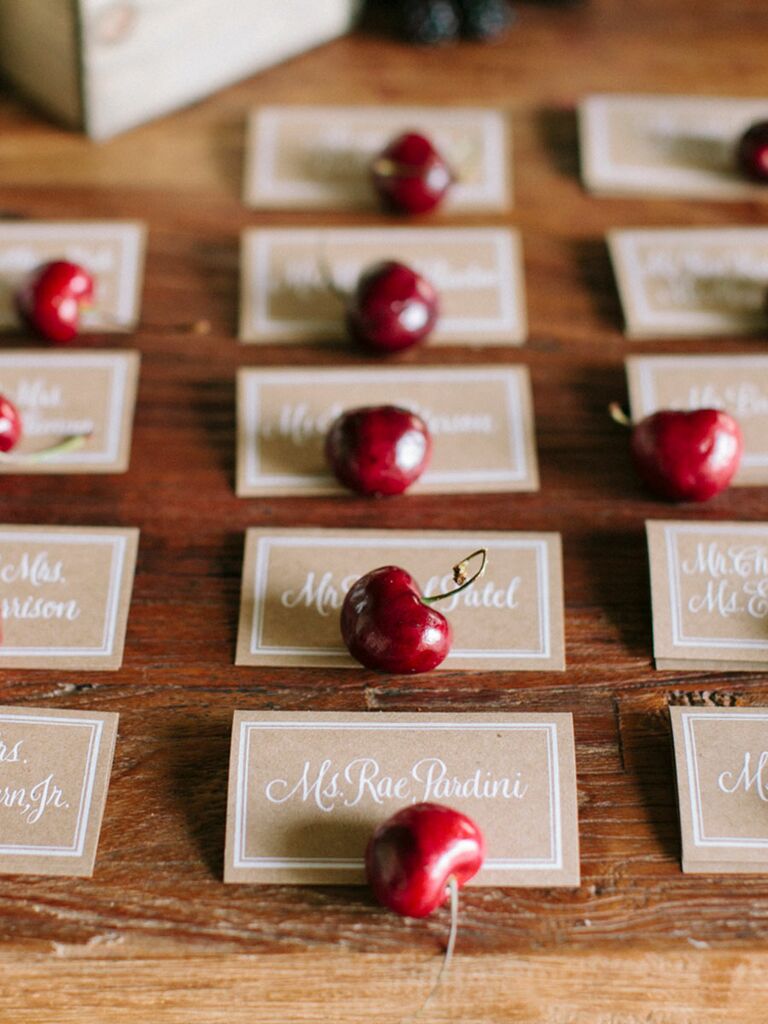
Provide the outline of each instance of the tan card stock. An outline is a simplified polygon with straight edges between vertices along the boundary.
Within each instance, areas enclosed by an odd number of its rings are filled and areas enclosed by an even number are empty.
[[[141,223],[124,221],[107,222],[86,220],[76,222],[0,221],[0,330],[18,330],[20,326],[14,305],[14,291],[29,273],[42,263],[58,259],[65,259],[80,264],[93,275],[95,284],[93,305],[81,312],[82,331],[125,331],[134,329],[139,319],[146,230]]]
[[[3,637],[0,643],[0,669],[8,667],[107,670],[120,668],[138,544],[138,529],[2,525],[0,529],[0,619]]]
[[[735,152],[739,138],[753,123],[768,119],[768,99],[747,99],[686,96],[632,95],[595,95],[585,98],[579,109],[582,174],[585,186],[593,192],[605,194],[639,194],[700,197],[728,200],[768,199],[768,189],[743,178],[736,167]]]
[[[92,876],[113,756],[118,714],[9,707],[0,707],[0,874]]]
[[[473,817],[485,835],[487,850],[485,864],[471,884],[489,886],[578,886],[580,877],[573,727],[571,714],[444,714],[235,712],[232,736],[225,864],[225,882],[346,884],[364,881],[363,852],[374,828],[401,808],[421,801],[444,803]]]
[[[89,350],[40,351],[36,350],[0,350],[0,392],[16,405],[22,420],[22,438],[12,452],[0,458],[0,473],[113,473],[126,471],[129,463],[131,435],[139,365],[139,353]],[[82,446],[37,459],[36,455],[66,439],[79,435],[86,436]]]
[[[241,251],[241,300],[240,339],[247,342],[345,342],[344,303],[336,291],[352,292],[361,273],[375,263],[392,259],[403,262],[428,278],[439,292],[441,305],[440,321],[425,344],[481,343],[486,344],[522,344],[527,333],[520,239],[519,232],[493,228],[367,228],[251,229],[243,233]]]
[[[657,668],[759,670],[768,666],[768,523],[655,521],[647,523],[653,610],[654,651]]]
[[[745,448],[741,463],[733,482],[734,486],[754,486],[768,483],[768,356],[754,355],[696,356],[652,356],[632,357],[626,361],[632,418],[638,420],[658,410],[712,408],[724,409],[737,419],[743,432]]]
[[[634,338],[760,333],[768,329],[768,317],[765,310],[765,294],[768,283],[768,228],[737,227],[730,228],[657,229],[619,230],[608,233],[609,246],[625,317],[626,333]]]
[[[496,491],[529,491],[539,489],[529,375],[526,367],[463,367],[447,368],[430,367],[287,370],[240,369],[238,376],[238,446],[237,493],[242,496],[269,494],[323,494],[344,492],[328,469],[324,455],[324,438],[333,420],[345,410],[361,406],[391,404],[410,409],[425,419],[434,441],[430,467],[408,492],[440,493]]]
[[[250,115],[247,145],[244,198],[246,205],[256,208],[342,209],[377,208],[378,201],[370,179],[370,163],[394,138],[409,130],[428,136],[450,165],[457,178],[441,208],[451,212],[480,210],[501,211],[509,205],[510,195],[507,122],[502,112],[488,108],[276,106],[261,108]]]
[[[381,566],[397,564],[410,573],[429,597],[452,586],[451,568],[479,547],[488,548],[488,564],[485,575],[466,591],[438,603],[441,611],[452,622],[454,645],[440,669],[526,670],[564,670],[563,604],[560,535],[549,533],[447,533],[438,531],[409,531],[253,529],[247,530],[236,663],[242,665],[359,667],[344,647],[339,628],[340,609],[346,591],[363,574]]]
[[[694,873],[768,873],[768,708],[671,707],[670,711],[674,741],[682,840],[682,871]]]

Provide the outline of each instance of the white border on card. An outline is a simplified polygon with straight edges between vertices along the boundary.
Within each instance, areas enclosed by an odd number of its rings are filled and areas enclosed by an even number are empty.
[[[253,732],[260,729],[338,730],[451,731],[491,731],[511,730],[542,731],[546,735],[547,749],[550,822],[550,850],[548,858],[530,858],[526,859],[496,858],[485,860],[482,870],[561,870],[563,866],[563,834],[561,806],[557,723],[522,723],[498,722],[457,724],[428,722],[422,723],[381,722],[359,723],[342,721],[332,722],[244,722],[240,724],[239,753],[234,830],[234,867],[261,869],[291,868],[345,870],[363,867],[363,859],[309,859],[298,857],[247,857],[245,849],[249,803],[248,794],[250,759],[250,740]]]
[[[536,556],[538,599],[539,647],[533,650],[482,650],[453,648],[447,658],[508,659],[549,659],[551,655],[551,643],[549,613],[549,557],[547,540],[541,539],[486,539],[464,537],[460,539],[439,538],[341,537],[325,537],[315,535],[299,537],[262,536],[258,538],[253,579],[253,604],[249,654],[254,655],[265,653],[273,655],[324,657],[331,655],[350,655],[345,647],[278,647],[262,645],[263,621],[266,604],[270,552],[273,547],[302,548],[340,548],[353,547],[394,549],[415,548],[421,550],[454,548],[466,550],[467,545],[495,549],[522,549],[533,550]]]
[[[472,469],[436,472],[428,469],[422,478],[423,482],[434,484],[454,484],[491,481],[502,483],[524,480],[533,472],[527,461],[521,373],[519,368],[480,369],[423,367],[410,369],[380,370],[382,381],[480,381],[497,382],[504,379],[510,448],[514,456],[514,465],[506,470]],[[289,473],[279,474],[259,474],[260,388],[265,384],[293,383],[308,386],[324,383],[352,384],[371,381],[371,371],[362,370],[312,371],[301,372],[249,370],[245,375],[243,424],[246,433],[245,464],[245,483],[247,487],[311,486],[326,485],[332,480],[331,474],[318,475]]]
[[[70,534],[63,532],[48,533],[41,531],[7,529],[0,531],[0,542],[21,542],[82,545],[106,544],[112,546],[109,587],[106,603],[101,645],[93,648],[81,647],[10,647],[4,641],[0,646],[0,659],[7,657],[31,656],[44,658],[65,657],[76,655],[91,657],[111,657],[114,653],[116,626],[120,602],[120,594],[123,577],[127,537],[122,535]]]
[[[100,720],[65,718],[42,715],[23,715],[0,713],[0,722],[34,724],[51,724],[56,727],[63,726],[86,727],[90,729],[80,800],[72,844],[68,846],[26,846],[22,844],[0,844],[0,855],[74,857],[79,857],[83,855],[88,829],[100,747],[104,722]],[[0,872],[3,867],[0,860]]]

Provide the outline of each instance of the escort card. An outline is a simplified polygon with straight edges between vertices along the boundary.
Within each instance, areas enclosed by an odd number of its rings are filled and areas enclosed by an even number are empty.
[[[657,668],[753,670],[765,669],[768,660],[768,523],[655,521],[647,523],[653,608],[654,651]]]
[[[675,753],[682,840],[682,871],[693,873],[768,873],[768,708],[670,707]]]
[[[9,707],[0,707],[0,874],[66,875],[88,877],[92,876],[114,751],[118,714]]]
[[[658,410],[712,408],[724,409],[736,418],[742,430],[745,448],[739,469],[733,481],[734,486],[768,484],[768,356],[755,355],[697,356],[646,356],[629,358],[626,362],[632,419],[637,421]]]
[[[430,280],[440,294],[441,312],[438,324],[425,344],[477,343],[506,345],[523,343],[527,332],[520,238],[517,231],[492,228],[362,228],[292,229],[248,229],[242,235],[240,340],[248,342],[288,342],[343,341],[346,337],[344,322],[344,303],[336,291],[352,292],[362,272],[380,261],[394,259],[405,263]]]
[[[247,141],[244,202],[253,208],[346,209],[377,207],[378,201],[370,179],[370,162],[396,137],[410,130],[427,136],[450,165],[456,178],[441,208],[453,212],[480,210],[499,211],[510,205],[508,153],[509,145],[506,120],[502,112],[488,108],[382,107],[275,106],[261,108],[250,115]]]
[[[131,437],[140,355],[135,352],[73,350],[41,352],[36,350],[0,350],[0,392],[16,405],[22,419],[22,437],[13,451],[0,458],[0,473],[107,473],[126,472],[129,463]],[[81,446],[36,459],[36,455],[65,440],[80,435],[86,436]]]
[[[16,289],[29,273],[41,264],[52,260],[65,259],[82,265],[94,277],[94,298],[91,308],[82,308],[81,323],[82,331],[127,331],[135,328],[139,317],[146,231],[144,225],[137,222],[118,221],[114,222],[88,221],[72,222],[0,221],[0,329],[17,330],[21,328],[15,309],[13,296]]]
[[[452,567],[481,546],[488,549],[488,565],[484,576],[466,590],[435,605],[450,621],[454,633],[453,649],[439,669],[526,670],[564,670],[563,600],[560,534],[547,533],[446,533],[442,531],[412,531],[249,529],[246,540],[236,663],[242,665],[360,668],[341,641],[339,622],[344,594],[359,577],[378,567],[396,564],[409,571],[428,597],[454,587]]]
[[[634,338],[757,333],[766,330],[765,294],[768,287],[768,228],[732,228],[652,229],[612,231],[607,237],[625,317],[627,334]]]
[[[328,470],[324,455],[324,438],[332,422],[345,410],[358,406],[392,404],[417,412],[427,424],[434,441],[430,467],[408,492],[437,493],[538,490],[538,476],[528,367],[459,367],[451,368],[419,368],[276,370],[241,369],[238,374],[238,447],[237,492],[241,497],[268,494],[324,494],[345,492]]]
[[[580,878],[573,724],[571,714],[498,714],[288,713],[235,711],[231,750],[224,882],[339,884],[364,882],[363,853],[373,829],[401,808],[417,802],[438,802],[468,814],[482,828],[488,848],[483,868],[470,884],[485,886],[578,886]]]
[[[593,192],[607,194],[643,194],[700,197],[719,199],[768,199],[768,190],[743,178],[736,167],[735,152],[739,137],[754,123],[768,119],[768,99],[745,99],[686,96],[628,95],[595,95],[584,99],[579,110],[582,174],[585,186]]]
[[[131,529],[30,526],[0,526],[0,621],[2,625],[0,667],[108,670],[120,668],[136,558],[139,530]]]

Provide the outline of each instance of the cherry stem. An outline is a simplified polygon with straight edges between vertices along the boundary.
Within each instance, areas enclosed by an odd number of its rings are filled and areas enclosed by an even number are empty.
[[[622,426],[629,428],[633,426],[632,421],[618,402],[612,402],[608,407],[608,411],[613,421]]]
[[[423,603],[430,604],[457,594],[471,586],[474,582],[484,574],[488,559],[488,553],[486,548],[479,548],[453,567],[453,580],[458,586],[453,589],[437,595],[420,597]],[[467,578],[467,564],[476,557],[482,558],[480,567],[471,577]]]
[[[10,452],[0,453],[0,463],[9,462],[14,463],[37,462],[81,448],[91,435],[91,433],[70,436],[59,442],[45,449],[35,452],[22,454]]]
[[[401,1024],[411,1024],[421,1018],[438,992],[447,973],[453,958],[458,931],[459,901],[459,887],[455,876],[451,875],[447,883],[450,899],[450,928],[448,940],[442,962],[436,979],[426,998],[418,1011],[404,1020]]]

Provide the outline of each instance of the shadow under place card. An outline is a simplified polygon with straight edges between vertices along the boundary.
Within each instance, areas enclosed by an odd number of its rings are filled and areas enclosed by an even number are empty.
[[[236,662],[240,665],[271,666],[361,668],[345,648],[340,633],[340,610],[346,592],[364,573],[385,565],[399,565],[412,575],[428,597],[454,587],[452,567],[480,547],[488,548],[488,563],[485,575],[465,591],[435,604],[451,623],[454,638],[451,652],[437,670],[561,670],[565,669],[561,549],[559,533],[447,533],[443,531],[413,531],[249,529],[246,538]]]
[[[765,669],[768,665],[768,523],[655,521],[646,523],[649,551],[653,615],[654,652],[656,667],[660,669],[704,669],[750,671]]]
[[[744,454],[733,482],[734,486],[768,485],[768,355],[696,355],[686,356],[632,356],[626,361],[632,421],[637,421],[659,410],[667,409],[692,410],[703,408],[723,409],[737,419],[744,437]]]
[[[727,228],[655,229],[616,230],[608,233],[608,244],[623,308],[627,335],[633,338],[654,338],[730,334],[751,334],[765,331],[768,326],[766,295],[768,288],[768,228],[733,227]]]
[[[134,409],[140,358],[137,352],[82,350],[47,351],[25,350],[0,350],[0,392],[12,401],[20,413],[22,424],[21,439],[12,452],[0,458],[0,473],[12,474],[87,473],[119,473],[128,470]],[[34,455],[78,435],[86,436],[81,446],[36,459]]]
[[[687,873],[768,873],[768,708],[670,707],[673,732],[682,841],[682,868]]]
[[[21,326],[14,306],[14,292],[32,271],[45,262],[63,259],[79,264],[92,275],[94,282],[94,298],[91,306],[82,308],[80,322],[83,332],[128,331],[136,327],[140,313],[146,231],[143,223],[127,221],[84,221],[65,222],[25,221],[0,222],[0,330],[20,330]]]
[[[390,142],[405,132],[417,132],[429,138],[451,168],[456,178],[440,208],[450,212],[482,210],[502,211],[510,205],[509,139],[506,116],[500,111],[487,108],[462,107],[270,106],[251,112],[247,137],[244,202],[252,208],[343,209],[377,208],[378,202],[371,180],[370,163]]]
[[[331,494],[346,492],[328,469],[324,455],[325,436],[332,422],[344,411],[358,406],[391,404],[409,409],[423,417],[434,441],[430,466],[408,492],[437,493],[531,491],[539,489],[529,373],[527,367],[464,367],[446,368],[428,367],[289,370],[241,369],[238,373],[238,419],[237,492],[241,497],[268,494]]]
[[[527,332],[521,247],[519,232],[498,228],[384,227],[380,228],[270,229],[247,229],[241,239],[241,287],[240,340],[247,342],[343,342],[346,336],[342,292],[352,293],[362,272],[380,261],[397,259],[427,278],[439,292],[440,317],[426,345],[466,343],[510,345],[524,343]]]
[[[447,804],[473,818],[486,836],[487,855],[480,873],[468,884],[483,886],[578,886],[580,878],[575,758],[572,714],[500,714],[295,713],[235,711],[231,747],[225,864],[225,883],[361,884],[364,880],[364,850],[374,827],[402,808],[421,801]]]
[[[583,182],[590,191],[601,194],[638,194],[701,197],[727,200],[768,199],[768,189],[741,176],[736,164],[736,148],[741,135],[754,123],[768,119],[768,99],[679,96],[598,94],[586,98],[578,108]]]
[[[62,875],[88,877],[92,875],[112,764],[118,720],[118,714],[13,707],[0,707],[0,874]]]
[[[0,530],[0,620],[3,629],[0,644],[0,667],[96,670],[115,670],[121,666],[139,536],[138,529],[1,525]]]

